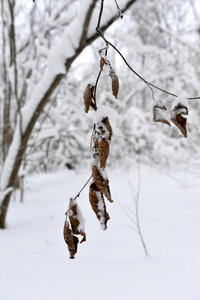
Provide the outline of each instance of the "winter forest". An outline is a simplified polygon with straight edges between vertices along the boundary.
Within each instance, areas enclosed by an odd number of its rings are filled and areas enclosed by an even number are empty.
[[[200,295],[200,228],[200,88],[200,0],[28,0],[24,1],[0,0],[0,203],[0,300],[62,300],[66,299],[73,300],[200,300]]]

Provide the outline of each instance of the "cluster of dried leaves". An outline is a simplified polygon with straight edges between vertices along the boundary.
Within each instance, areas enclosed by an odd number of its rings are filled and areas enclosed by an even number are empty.
[[[105,170],[109,153],[109,146],[112,136],[112,128],[108,117],[104,116],[99,122],[95,123],[92,138],[92,146],[94,150],[92,165],[92,182],[89,188],[89,200],[92,208],[103,230],[107,230],[107,223],[110,217],[106,209],[105,198],[112,203],[112,201],[108,178]],[[82,225],[81,224],[80,211],[75,200],[71,199],[64,227],[64,237],[70,253],[70,258],[73,258],[77,251],[77,247],[79,242],[77,235],[82,235],[83,237],[80,243],[86,241],[86,235]],[[181,115],[188,115],[188,108],[179,102],[171,111],[169,121],[167,118],[167,108],[160,102],[153,106],[153,121],[163,123],[171,127],[170,120],[174,123],[185,137],[187,137],[187,129],[186,127],[187,119]],[[115,98],[117,98],[119,89],[119,80],[109,61],[101,54],[103,49],[99,51],[101,57],[100,62],[100,71],[95,86],[88,84],[83,94],[85,112],[88,113],[91,106],[95,111],[97,110],[96,99],[96,92],[98,81],[105,65],[109,67],[109,73],[112,83],[112,92]]]
[[[108,212],[107,214],[104,198],[105,197],[112,203],[113,201],[111,197],[111,194],[109,185],[109,181],[105,170],[108,157],[109,153],[109,144],[111,140],[112,136],[112,128],[109,121],[109,117],[105,117],[98,123],[94,124],[93,141],[93,148],[94,150],[92,166],[92,175],[93,181],[90,187],[89,198],[92,208],[101,224],[101,227],[104,231],[107,227],[107,222],[110,218]]]
[[[108,178],[105,169],[108,156],[109,152],[109,142],[111,141],[112,133],[112,129],[108,117],[104,117],[100,122],[95,124],[95,130],[93,136],[93,146],[94,150],[92,166],[92,182],[89,189],[89,200],[92,208],[96,216],[100,223],[102,229],[105,230],[107,229],[107,222],[110,218],[107,212],[104,197],[105,197],[112,203],[113,201],[111,195]],[[70,254],[70,258],[74,258],[75,254],[76,254],[79,241],[78,237],[75,235],[81,235],[82,239],[80,243],[86,241],[86,234],[84,228],[84,219],[82,215],[81,211],[76,201],[72,198],[70,198],[69,207],[66,214],[66,218],[64,226],[64,239],[67,245]]]
[[[186,127],[187,119],[182,116],[183,115],[188,115],[188,108],[184,105],[180,103],[178,103],[172,110],[170,113],[170,120],[175,124],[173,125],[177,126],[180,131],[184,136],[186,139],[187,137],[187,129]],[[164,105],[160,104],[155,105],[153,109],[153,121],[156,122],[161,122],[169,126],[171,126],[170,122],[167,119],[164,113],[165,111],[166,113],[167,109]]]
[[[85,112],[88,113],[90,107],[91,107],[95,110],[97,110],[96,101],[96,92],[97,82],[96,85],[89,84],[87,85],[83,94]],[[102,56],[101,56],[100,63],[100,70],[99,77],[103,70],[104,66],[105,65],[109,66],[109,75],[111,79],[111,82],[112,92],[115,98],[117,99],[118,94],[119,90],[119,80],[117,75],[113,69],[109,61]],[[100,49],[99,53],[102,55]]]
[[[107,222],[110,218],[110,217],[107,211],[104,196],[109,202],[113,202],[111,195],[108,178],[105,170],[109,153],[109,146],[112,136],[112,128],[108,117],[106,115],[98,122],[94,124],[94,128],[92,138],[93,143],[92,148],[94,149],[92,165],[92,182],[89,188],[89,200],[92,208],[96,216],[100,223],[101,229],[106,230],[107,228]],[[66,214],[66,220],[64,226],[64,238],[66,243],[67,243],[70,254],[70,258],[73,258],[77,251],[77,247],[79,242],[77,235],[82,235],[83,237],[80,243],[84,242],[86,239],[86,235],[81,222],[82,216],[80,219],[80,209],[74,199],[70,199],[69,209]],[[88,113],[91,106],[95,111],[97,110],[96,101],[96,91],[98,80],[105,65],[109,66],[109,75],[112,81],[112,92],[115,98],[117,98],[119,87],[119,80],[109,61],[101,56],[100,65],[100,71],[97,80],[96,85],[94,86],[90,84],[87,85],[83,94],[85,112]]]

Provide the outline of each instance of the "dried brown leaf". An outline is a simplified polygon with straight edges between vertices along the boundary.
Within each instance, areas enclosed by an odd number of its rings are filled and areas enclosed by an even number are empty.
[[[163,105],[155,105],[153,109],[153,121],[156,122],[160,122],[169,126],[171,126],[171,124],[165,119],[161,116],[156,115],[158,114],[158,111],[156,110],[160,109],[165,111],[168,109]]]
[[[101,57],[100,64],[100,70],[103,71],[104,62],[103,61]]]
[[[119,89],[119,82],[117,74],[112,80],[112,92],[115,98],[117,99],[117,97]]]
[[[78,214],[78,209],[80,210],[77,205],[76,201],[71,198],[68,212],[69,218],[71,224],[72,232],[75,234],[79,234],[83,236],[83,238],[80,243],[86,241],[86,234],[81,226],[80,221],[80,215],[79,217],[80,211]]]
[[[90,107],[92,102],[92,96],[91,87],[89,83],[86,87],[85,92],[84,90],[83,96],[84,100],[85,112],[88,113]]]
[[[180,103],[176,106],[175,106],[171,113],[171,118],[172,122],[176,125],[184,136],[186,139],[187,137],[187,127],[186,129],[187,119],[182,116],[183,115],[188,115],[188,108]]]
[[[103,137],[99,143],[99,154],[100,164],[100,168],[105,168],[106,166],[107,159],[109,154],[109,142],[105,139]]]
[[[102,56],[101,59],[105,65],[108,65],[108,63]]]
[[[65,221],[64,225],[63,236],[64,234],[64,239],[68,247],[69,253],[70,253],[70,257],[72,260],[77,252],[78,244],[79,241],[77,237],[73,235],[72,231],[69,226],[69,222],[67,221]]]
[[[118,77],[112,68],[110,68],[110,72],[109,74],[112,80],[112,92],[116,99],[117,99],[117,97],[119,89],[119,81]]]
[[[110,218],[109,215],[106,210],[106,206],[104,201],[103,194],[100,192],[95,183],[92,183],[90,187],[89,196],[90,203],[92,207],[92,208],[95,213],[97,217],[100,222],[101,226],[102,229],[105,230],[107,229],[107,222]]]
[[[93,164],[92,167],[92,174],[94,181],[100,192],[104,194],[107,199],[111,202],[113,202],[112,198],[111,200],[111,195],[109,186],[109,182],[108,179],[104,179],[102,175],[100,174],[99,170],[96,165]]]

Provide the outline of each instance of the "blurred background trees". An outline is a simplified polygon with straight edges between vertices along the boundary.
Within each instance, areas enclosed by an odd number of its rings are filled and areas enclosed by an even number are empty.
[[[123,54],[127,59],[131,66],[147,80],[156,85],[183,97],[192,97],[199,96],[199,80],[200,72],[198,66],[200,62],[199,48],[200,44],[200,7],[197,0],[161,0],[139,0],[135,1],[125,1],[129,8],[124,18],[117,21],[105,32],[107,36]],[[17,124],[22,138],[23,116],[21,110],[29,101],[36,86],[41,80],[49,66],[55,71],[59,63],[49,55],[50,49],[59,43],[63,33],[76,17],[81,1],[45,1],[33,3],[29,1],[19,3],[13,0],[1,0],[1,39],[0,76],[1,80],[0,93],[0,167],[1,175],[11,145]],[[110,91],[110,83],[107,79],[106,67],[97,92],[98,105],[107,105],[117,112],[111,120],[114,131],[109,163],[113,167],[119,166],[127,167],[140,157],[140,161],[162,167],[171,166],[188,170],[194,164],[198,164],[199,152],[200,123],[199,119],[200,105],[200,100],[194,100],[188,101],[189,114],[188,121],[188,139],[184,138],[174,126],[170,127],[160,123],[153,123],[152,109],[153,103],[151,93],[141,80],[131,73],[119,56],[113,50],[109,48],[109,59],[118,75],[120,83],[119,100],[113,98]],[[91,44],[97,36],[91,32],[85,45],[74,45],[76,56],[71,63],[67,73],[49,96],[49,100],[41,111],[34,111],[35,117],[35,123],[28,140],[23,146],[19,172],[12,184],[12,188],[23,186],[23,181],[25,174],[44,172],[50,172],[65,168],[72,170],[85,166],[90,158],[90,140],[92,124],[92,112],[85,116],[82,95],[86,85],[94,82],[99,70],[99,59],[98,50],[104,46],[102,40],[97,40]],[[173,103],[174,98],[155,90],[155,99],[160,100],[170,109]],[[104,4],[110,20],[115,21],[116,10],[114,0]],[[87,5],[94,2],[99,5],[98,1],[87,1]],[[76,37],[76,32],[72,32],[73,42]],[[96,17],[93,21],[93,31],[96,25]],[[125,7],[124,0],[118,3]]]
[[[76,109],[72,107],[68,116],[64,111],[65,118],[71,117],[71,122],[66,124],[64,128],[56,124],[50,115],[50,107],[43,111],[48,102],[53,107],[58,108],[58,115],[63,117],[63,111],[60,115],[60,105],[57,99],[61,99],[66,96],[63,91],[61,82],[68,73],[72,64],[84,49],[94,41],[98,36],[95,28],[97,20],[99,4],[97,0],[78,1],[74,0],[54,1],[39,3],[18,3],[14,0],[1,0],[1,78],[3,83],[0,90],[1,138],[1,149],[0,166],[1,170],[0,191],[0,228],[5,228],[5,219],[8,207],[13,190],[23,182],[24,175],[29,166],[35,170],[44,171],[55,170],[62,160],[62,155],[65,155],[66,149],[72,153],[74,145],[81,147],[74,129],[80,122],[74,114]],[[116,11],[112,11],[113,3],[108,2],[106,16],[102,24],[104,31],[116,20],[117,9],[114,5]],[[122,11],[126,11],[136,0],[126,0],[121,3]],[[73,168],[72,159],[68,159],[63,165]],[[41,129],[45,121],[47,130],[41,138]],[[69,145],[63,138],[69,137]],[[40,150],[43,156],[37,155]],[[53,123],[54,131],[50,130]],[[61,155],[60,160],[55,157]],[[57,117],[56,108],[54,116]]]

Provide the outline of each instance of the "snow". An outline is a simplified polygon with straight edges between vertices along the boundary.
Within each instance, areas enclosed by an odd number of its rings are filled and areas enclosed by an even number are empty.
[[[180,103],[185,106],[188,107],[188,102],[187,98],[186,100],[187,96],[185,92],[182,92],[178,94],[178,97],[174,98],[173,106],[175,107],[176,106]]]
[[[78,227],[77,229],[81,232],[85,232],[85,219],[81,210],[77,202],[77,201],[72,198],[71,199],[71,205],[77,205],[77,214],[73,217],[77,219],[78,219],[79,223]],[[73,215],[73,211],[71,210],[69,210],[68,214],[69,216]]]
[[[75,51],[73,47],[70,39],[68,35],[68,33],[64,34],[66,35],[63,35],[61,40],[60,43],[59,43],[52,48],[49,54],[48,61],[48,68],[51,74],[57,75],[58,74],[64,74],[66,73],[66,69],[65,64],[67,58],[72,57],[75,53]]]
[[[104,206],[104,202],[103,197],[101,193],[102,192],[95,191],[96,197],[97,195],[98,203],[97,207],[98,209],[98,215],[100,218],[100,227],[102,230],[106,230],[107,228],[107,226],[105,224],[105,219]]]
[[[1,300],[8,300],[18,299],[23,300],[56,300],[95,300],[133,300],[199,300],[200,294],[199,280],[200,276],[200,243],[199,234],[200,222],[199,179],[193,179],[194,175],[179,173],[169,173],[180,180],[181,184],[141,166],[141,187],[139,203],[139,214],[141,228],[150,256],[146,258],[138,234],[128,228],[132,225],[116,199],[112,205],[106,200],[107,210],[111,218],[108,223],[108,228],[105,232],[100,230],[98,221],[90,206],[88,198],[88,186],[77,200],[86,219],[86,226],[87,242],[79,245],[76,260],[70,260],[66,244],[63,239],[63,226],[69,197],[82,187],[89,175],[63,172],[59,173],[29,177],[26,182],[27,190],[24,203],[12,200],[7,220],[7,229],[0,231],[1,246],[0,265]],[[118,170],[110,173],[111,192],[119,198],[120,203],[132,207],[134,205],[129,188],[128,179],[135,186],[138,177],[137,170],[130,173]]]
[[[111,117],[117,114],[117,112],[115,110],[108,106],[104,105],[99,105],[97,111],[96,110],[93,114],[93,121],[94,123],[98,123],[102,121],[102,120],[107,117],[109,118],[113,118]]]

